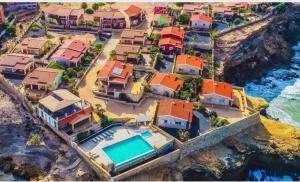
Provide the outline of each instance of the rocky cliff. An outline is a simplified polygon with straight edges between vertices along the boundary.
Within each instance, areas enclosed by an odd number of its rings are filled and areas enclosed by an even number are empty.
[[[215,62],[217,66],[216,71],[216,77],[222,80],[230,81],[234,81],[241,84],[246,78],[253,77],[259,77],[270,66],[279,63],[285,63],[289,61],[292,55],[291,49],[291,45],[300,39],[300,5],[293,5],[286,10],[283,14],[274,15],[260,22],[230,32],[220,36],[216,41],[215,54]]]
[[[23,109],[21,105],[11,99],[10,97],[0,90],[0,171],[18,176],[23,180],[72,180],[70,181],[79,180],[89,180],[98,179],[93,172],[82,160],[81,162],[78,154],[53,133],[49,129],[39,122],[33,120],[27,112]],[[28,145],[28,141],[33,133],[42,136],[42,144],[37,146]],[[0,174],[0,180],[7,179]]]

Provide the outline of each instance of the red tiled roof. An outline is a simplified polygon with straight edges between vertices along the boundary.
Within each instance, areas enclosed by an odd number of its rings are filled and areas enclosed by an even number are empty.
[[[130,7],[125,10],[125,12],[126,12],[128,16],[134,16],[142,12],[142,9],[141,8],[134,5],[131,5]]]
[[[164,99],[166,100],[161,100],[159,104],[159,107],[157,115],[160,116],[171,116],[182,119],[188,122],[192,122],[193,110],[193,104],[188,102],[181,101],[169,99]]]
[[[204,60],[202,58],[190,55],[184,54],[186,55],[178,55],[176,59],[176,65],[190,65],[197,68],[202,70],[204,66]]]
[[[59,125],[73,124],[74,123],[80,119],[81,118],[85,117],[89,115],[93,112],[93,108],[91,107],[89,107],[85,109],[80,111],[80,112],[77,113],[63,119],[59,121]]]
[[[191,20],[194,21],[202,21],[210,23],[214,22],[212,21],[214,20],[210,17],[205,15],[195,14],[193,16],[192,14]]]
[[[114,81],[127,83],[128,81],[128,80],[133,73],[133,67],[132,65],[123,63],[119,61],[107,61],[103,68],[99,71],[98,76],[101,79],[107,79],[107,81]],[[114,71],[115,69],[115,72],[119,72],[119,74],[114,73]]]
[[[182,48],[183,46],[183,45],[182,41],[177,39],[171,38],[162,38],[164,39],[160,39],[159,44],[159,46],[164,45],[172,45],[178,48]]]
[[[151,85],[162,85],[166,87],[176,91],[180,89],[183,86],[184,82],[183,80],[176,77],[170,74],[164,73],[158,73],[151,79],[150,84]]]
[[[80,61],[83,56],[86,52],[88,48],[88,46],[84,43],[80,41],[76,40],[68,40],[53,54],[52,58],[64,57],[66,59],[72,62],[74,62],[76,63]]]
[[[203,95],[208,94],[217,94],[226,97],[230,99],[233,99],[233,92],[232,85],[224,82],[220,82],[211,80],[203,80],[202,89],[202,93]]]
[[[162,29],[161,33],[162,37],[164,35],[172,34],[170,35],[175,35],[181,38],[183,38],[185,33],[185,31],[176,27],[166,27]]]

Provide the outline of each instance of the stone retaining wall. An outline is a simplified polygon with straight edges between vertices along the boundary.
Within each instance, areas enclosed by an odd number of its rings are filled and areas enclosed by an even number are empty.
[[[215,129],[207,133],[203,134],[184,143],[181,149],[181,158],[183,158],[199,150],[219,143],[223,140],[228,137],[233,136],[246,130],[253,126],[257,125],[260,121],[259,113],[257,111],[256,113],[246,118],[234,123],[218,128]]]

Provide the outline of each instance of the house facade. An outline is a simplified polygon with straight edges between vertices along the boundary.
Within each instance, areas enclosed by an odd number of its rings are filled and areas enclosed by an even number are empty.
[[[204,66],[204,61],[202,58],[195,56],[185,54],[183,55],[179,55],[176,57],[175,70],[178,73],[180,73],[192,75],[202,75],[202,73]]]
[[[58,130],[68,133],[78,132],[83,130],[89,127],[91,127],[92,123],[92,114],[93,110],[91,104],[81,99],[70,92],[64,89],[59,89],[61,90],[56,90],[51,92],[46,98],[40,99],[38,105],[37,109],[38,117],[42,119],[42,120]]]
[[[1,26],[5,23],[5,20],[4,9],[2,5],[0,5],[0,26]],[[1,27],[0,27],[0,28],[1,28]]]
[[[208,10],[209,12],[208,8],[209,9],[207,5],[205,5],[202,3],[197,3],[193,4],[184,4],[182,9],[182,13],[184,14],[188,14],[192,15],[195,14],[208,15]]]
[[[119,11],[98,11],[93,14],[94,18],[94,22],[95,22],[99,25],[101,30],[110,30],[117,29],[115,30],[127,28],[126,27],[126,23],[125,16]]]
[[[33,55],[21,54],[14,53],[10,53],[10,54],[5,55],[1,58],[0,65],[0,72],[3,74],[10,74],[21,75],[25,75],[32,71],[34,68],[34,57]]]
[[[130,6],[124,11],[128,17],[130,22],[131,27],[132,26],[136,26],[138,25],[145,20],[146,17],[145,12],[144,10],[137,6],[133,5]]]
[[[168,128],[181,129],[190,129],[191,127],[192,120],[193,116],[193,104],[188,102],[181,101],[169,99],[163,99],[165,100],[160,100],[157,113],[157,119],[156,124],[159,126]]]
[[[131,44],[131,45],[135,44],[140,45],[144,45],[146,40],[146,34],[145,30],[136,30],[130,29],[126,29],[122,31],[121,38],[120,43],[123,44]]]
[[[194,29],[202,29],[207,30],[211,29],[213,21],[214,20],[210,17],[205,15],[194,14],[193,16],[192,14],[191,21],[191,27]]]
[[[138,63],[140,59],[141,46],[137,45],[119,44],[118,44],[115,49],[115,54],[116,52],[115,59],[120,61],[127,62]]]
[[[152,92],[152,93],[165,96],[171,97],[175,96],[173,95],[178,92],[182,87],[184,83],[184,81],[170,74],[164,73],[158,73],[154,75],[154,76],[150,81],[149,85]]]
[[[41,11],[46,22],[53,25],[64,25],[65,28],[69,28],[71,26],[77,26],[79,23],[80,18],[83,16],[84,12],[84,10],[80,8],[72,8],[66,7],[59,5],[55,5],[51,6],[48,6],[43,8]]]
[[[42,38],[25,38],[21,43],[16,46],[16,51],[20,52],[24,54],[30,54],[34,55],[39,56],[45,53],[46,50],[50,48],[50,41],[46,39]]]
[[[66,40],[59,48],[51,57],[51,60],[64,64],[68,66],[72,66],[77,67],[81,62],[82,57],[88,52],[89,46],[89,45],[77,40]]]
[[[203,80],[202,88],[203,102],[204,103],[209,104],[213,104],[226,106],[230,106],[233,102],[233,92],[232,85],[227,83],[215,81],[213,80]]]
[[[173,53],[177,54],[181,53],[183,46],[183,40],[185,33],[185,31],[176,27],[166,27],[162,29],[161,34],[161,38],[159,41],[159,46],[164,53],[167,54],[173,54]]]

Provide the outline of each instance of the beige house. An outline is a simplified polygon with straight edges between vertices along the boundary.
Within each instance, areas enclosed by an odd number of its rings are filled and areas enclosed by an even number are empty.
[[[16,50],[18,52],[20,52],[26,54],[30,54],[34,55],[39,56],[45,53],[46,50],[50,48],[50,42],[48,39],[40,38],[25,38],[21,43],[17,45]]]
[[[141,47],[138,45],[132,45],[122,44],[118,44],[115,49],[116,57],[117,60],[122,61],[130,61],[136,63],[139,61],[140,57]]]
[[[25,75],[34,69],[34,57],[33,55],[21,54],[14,53],[10,53],[10,54],[5,55],[1,58],[0,63],[0,72],[3,74],[10,74],[21,75]]]
[[[139,30],[127,29],[122,32],[121,37],[120,43],[123,44],[133,44],[144,45],[146,40],[146,34],[145,30]]]

